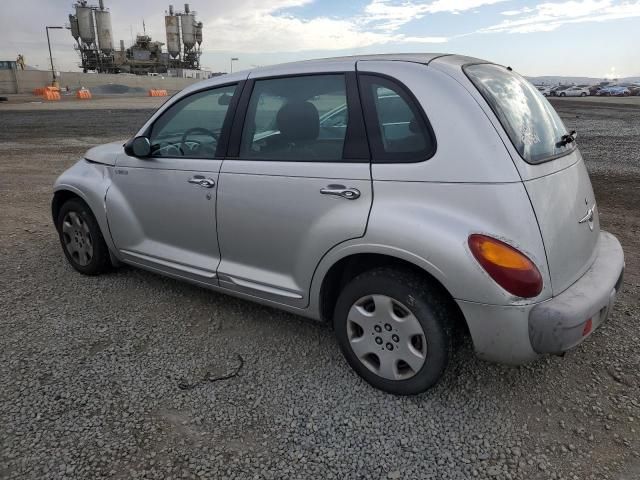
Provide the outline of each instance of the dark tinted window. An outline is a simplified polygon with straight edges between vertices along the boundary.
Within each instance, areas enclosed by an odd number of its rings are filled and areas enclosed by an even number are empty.
[[[568,132],[561,119],[546,98],[526,79],[502,66],[487,64],[465,66],[466,74],[492,108],[519,154],[529,163],[538,163],[572,151],[575,147],[575,143],[564,145],[560,144],[561,137]]]
[[[150,138],[153,156],[166,157],[214,158],[218,141],[231,100],[236,90],[236,86],[226,86],[193,94],[175,103],[157,119],[153,126]]]
[[[374,149],[374,160],[385,162],[413,162],[425,160],[432,156],[435,150],[435,142],[420,110],[413,99],[401,86],[390,80],[374,76],[364,75],[360,77],[362,85],[365,91],[364,100],[369,124],[369,133]]]
[[[344,75],[311,75],[306,76],[261,80],[256,81],[249,104],[243,130],[240,148],[240,157],[248,159],[283,160],[292,161],[337,161],[342,160],[348,119],[346,89]]]

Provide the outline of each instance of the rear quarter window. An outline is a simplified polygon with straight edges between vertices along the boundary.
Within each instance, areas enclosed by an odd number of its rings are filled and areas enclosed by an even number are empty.
[[[361,90],[363,94],[363,104],[370,142],[372,147],[372,162],[377,163],[406,163],[421,162],[429,159],[434,155],[436,148],[435,136],[420,106],[406,88],[396,81],[386,77],[368,74],[359,75]]]
[[[566,145],[560,142],[562,136],[569,132],[555,110],[543,95],[529,82],[521,76],[502,66],[490,64],[475,64],[464,67],[464,72],[487,102],[499,120],[517,151],[524,160],[532,164],[542,163],[567,154],[575,149],[575,142]]]

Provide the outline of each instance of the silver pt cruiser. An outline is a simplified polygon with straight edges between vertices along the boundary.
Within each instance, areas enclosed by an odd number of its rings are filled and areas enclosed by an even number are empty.
[[[98,274],[122,262],[319,320],[332,325],[345,358],[355,371],[375,387],[398,394],[414,394],[430,388],[441,378],[451,357],[454,337],[468,330],[479,357],[515,365],[545,354],[559,354],[577,345],[605,321],[622,283],[624,256],[616,237],[599,229],[598,211],[591,184],[575,140],[546,99],[528,82],[509,68],[462,55],[411,54],[337,58],[286,64],[222,76],[190,86],[165,103],[129,141],[95,147],[55,181],[52,214],[66,258],[82,274]]]

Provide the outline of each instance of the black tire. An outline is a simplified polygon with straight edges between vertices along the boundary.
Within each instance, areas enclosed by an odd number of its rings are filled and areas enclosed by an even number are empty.
[[[562,92],[560,93],[560,97],[565,97],[566,95],[566,93]]]
[[[412,395],[422,393],[435,385],[443,375],[451,357],[453,349],[452,340],[453,322],[451,316],[450,303],[438,287],[434,287],[427,279],[412,271],[381,267],[361,274],[349,282],[340,294],[334,311],[333,324],[339,345],[348,363],[361,377],[374,387],[387,392],[399,395]],[[350,345],[347,317],[352,306],[361,298],[376,294],[385,295],[401,303],[415,316],[423,329],[426,342],[426,353],[424,363],[418,372],[409,378],[398,380],[391,380],[378,375],[368,368],[356,355]]]
[[[88,275],[97,275],[108,271],[111,266],[109,251],[97,221],[86,203],[78,198],[73,198],[65,202],[60,209],[58,215],[56,224],[62,249],[67,259],[74,269],[83,274]],[[90,242],[92,249],[90,259],[81,262],[78,257],[71,253],[67,247],[69,240],[68,236],[63,230],[63,223],[68,214],[72,214],[74,213],[80,218],[82,222],[86,222],[88,232],[87,236]]]
[[[584,92],[582,92],[580,96],[582,97],[586,97],[588,95]]]

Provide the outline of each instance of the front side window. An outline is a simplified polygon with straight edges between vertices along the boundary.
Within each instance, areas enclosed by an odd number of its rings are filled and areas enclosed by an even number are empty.
[[[314,75],[261,80],[256,81],[251,96],[243,129],[240,150],[240,158],[249,159],[292,161],[338,161],[342,160],[347,127],[348,117],[345,77],[341,74]]]
[[[203,91],[193,94],[178,101],[160,116],[153,125],[150,137],[152,156],[161,157],[214,158],[224,122],[230,104],[236,89],[235,85]]]
[[[367,116],[371,125],[369,131],[374,148],[374,160],[378,162],[416,162],[425,160],[432,156],[435,151],[435,140],[417,105],[402,87],[389,79],[364,74],[361,78],[361,83],[365,93],[365,104],[368,111]]]
[[[567,129],[553,107],[539,91],[526,79],[502,66],[490,64],[479,64],[466,66],[464,71],[495,113],[517,151],[525,161],[534,164],[540,163],[575,150],[575,142],[567,143],[562,141],[563,135],[567,134]]]

